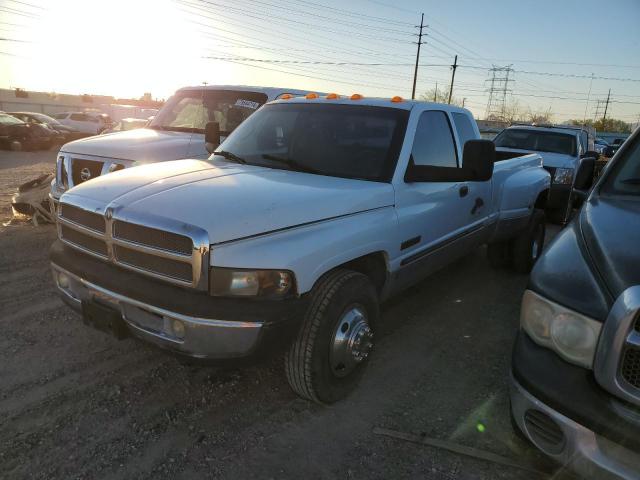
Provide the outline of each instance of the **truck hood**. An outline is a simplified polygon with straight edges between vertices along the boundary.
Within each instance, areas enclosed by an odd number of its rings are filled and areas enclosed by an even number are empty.
[[[497,147],[496,150],[501,151],[517,152],[523,154],[529,154],[533,153],[538,154],[543,158],[543,167],[564,168],[575,168],[576,164],[576,157],[570,155],[548,152],[544,152],[509,148],[501,147]]]
[[[587,203],[581,212],[579,221],[583,237],[588,251],[607,286],[614,298],[631,285],[640,285],[640,250],[638,246],[640,242],[640,202],[635,199],[625,199],[621,197],[611,198],[594,196]]]
[[[103,214],[108,206],[114,209],[114,217],[138,223],[146,217],[199,227],[208,232],[210,244],[215,244],[393,205],[395,192],[390,184],[339,178],[249,165],[193,160],[179,160],[122,170],[76,186],[62,196],[61,201],[80,205]]]
[[[209,155],[205,148],[203,135],[180,132],[162,131],[145,128],[90,137],[74,141],[66,144],[62,147],[61,152],[65,153],[96,156],[141,163],[159,162],[178,159],[193,156],[201,158]]]

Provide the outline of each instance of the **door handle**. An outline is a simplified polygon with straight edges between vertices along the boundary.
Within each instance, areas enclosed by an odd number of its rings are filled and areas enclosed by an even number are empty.
[[[459,192],[460,197],[465,197],[469,192],[469,188],[467,185],[463,185],[465,186],[460,187]]]

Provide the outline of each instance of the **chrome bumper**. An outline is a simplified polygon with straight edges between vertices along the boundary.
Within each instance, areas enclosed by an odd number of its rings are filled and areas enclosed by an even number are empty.
[[[566,466],[585,478],[602,479],[617,479],[630,480],[639,478],[640,466],[640,455],[629,450],[600,436],[549,407],[528,393],[512,376],[510,384],[510,392],[512,415],[519,428],[535,446],[561,464]],[[558,426],[564,435],[565,442],[561,452],[557,453],[550,453],[544,446],[537,443],[527,428],[525,421],[525,413],[530,410],[536,410],[545,414]]]
[[[264,322],[248,322],[232,321],[194,317],[185,315],[149,305],[108,290],[87,281],[52,263],[54,282],[63,301],[78,312],[82,314],[82,302],[97,302],[119,312],[129,330],[134,336],[163,348],[175,351],[193,357],[219,359],[244,357],[250,354],[258,345]]]

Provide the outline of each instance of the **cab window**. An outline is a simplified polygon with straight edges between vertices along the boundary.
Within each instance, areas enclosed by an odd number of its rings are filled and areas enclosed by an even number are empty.
[[[446,113],[442,111],[425,111],[420,117],[416,131],[412,151],[412,158],[415,165],[441,167],[458,168],[456,148],[451,128]]]

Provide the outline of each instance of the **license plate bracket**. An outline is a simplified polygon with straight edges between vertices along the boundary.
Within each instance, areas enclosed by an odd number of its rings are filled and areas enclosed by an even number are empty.
[[[87,325],[104,332],[110,334],[118,339],[123,339],[129,336],[128,329],[119,311],[113,309],[102,305],[94,301],[82,301],[82,312],[83,322]]]

